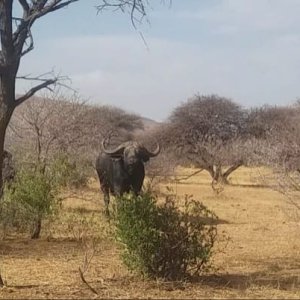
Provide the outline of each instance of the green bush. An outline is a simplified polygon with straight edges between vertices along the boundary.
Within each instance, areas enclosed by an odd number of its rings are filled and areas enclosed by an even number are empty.
[[[167,197],[162,205],[157,205],[157,198],[149,192],[139,196],[129,194],[116,198],[113,211],[113,217],[116,228],[116,236],[123,246],[122,258],[124,263],[130,270],[134,270],[139,272],[146,276],[154,278],[162,278],[170,280],[177,280],[200,274],[211,266],[210,260],[217,233],[216,222],[217,218],[215,214],[209,210],[202,204],[194,200],[190,197],[186,197],[184,203],[183,210],[179,210],[176,206],[174,197]]]
[[[4,195],[0,203],[0,225],[2,225],[4,235],[10,230],[14,230],[21,233],[31,230],[31,238],[39,238],[43,219],[51,222],[51,219],[58,211],[60,200],[58,196],[61,187],[72,186],[78,187],[86,184],[88,179],[87,168],[79,168],[66,154],[59,154],[56,158],[46,164],[45,162],[35,163],[29,166],[22,166],[16,176],[15,181],[5,188]]]
[[[22,170],[18,173],[15,181],[11,185],[9,189],[6,188],[4,192],[4,196],[1,202],[0,212],[2,225],[6,228],[11,227],[21,231],[21,232],[30,229],[32,238],[38,238],[40,234],[42,220],[55,214],[57,211],[60,202],[58,196],[58,188],[49,178],[45,173],[38,170]]]

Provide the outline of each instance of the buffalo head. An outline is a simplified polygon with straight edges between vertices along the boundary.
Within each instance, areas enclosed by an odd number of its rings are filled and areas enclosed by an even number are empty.
[[[138,164],[142,162],[147,162],[150,158],[158,155],[160,151],[160,147],[158,143],[156,148],[153,152],[149,151],[146,147],[139,143],[135,141],[131,141],[125,142],[121,144],[114,149],[109,150],[105,148],[104,143],[104,139],[102,142],[102,148],[103,152],[112,158],[118,158],[123,159],[124,164],[124,168],[127,170],[128,174],[132,174]]]

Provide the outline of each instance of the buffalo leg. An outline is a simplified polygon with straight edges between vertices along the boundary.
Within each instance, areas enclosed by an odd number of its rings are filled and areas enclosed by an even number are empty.
[[[132,186],[132,190],[136,196],[140,194],[143,184],[144,177],[143,175],[140,179],[139,177],[133,182]]]
[[[105,187],[102,187],[101,185],[101,189],[104,195],[105,212],[106,215],[109,215],[109,210],[108,208],[110,200],[109,193],[109,189]]]

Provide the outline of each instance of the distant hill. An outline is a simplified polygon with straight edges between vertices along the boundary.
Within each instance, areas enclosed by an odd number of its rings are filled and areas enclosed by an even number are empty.
[[[162,123],[153,120],[149,118],[141,117],[141,119],[143,123],[144,127],[144,131],[148,131],[154,129],[160,125]]]
[[[123,114],[126,118],[127,113],[129,117],[131,114],[124,110],[117,107],[112,106],[108,105],[97,105],[86,103],[82,105],[88,108],[95,108],[95,110],[104,111],[104,115],[107,111],[107,117],[111,117],[104,123],[111,122],[115,120],[114,118],[119,117],[116,119],[116,123],[120,123],[121,120],[122,122]],[[145,134],[145,133],[153,130],[157,127],[162,123],[156,121],[136,114],[136,119],[141,122],[144,128],[142,129],[136,129],[133,131],[134,135]],[[26,103],[33,102],[44,101],[44,103],[49,103],[50,106],[54,104],[53,100],[56,100],[55,97],[49,99],[38,96],[32,96]],[[21,106],[14,115],[14,120],[18,112],[22,114],[25,106]],[[69,103],[68,99],[63,98],[61,102]],[[78,103],[80,105],[83,103],[79,100]],[[127,118],[127,122],[131,122],[130,119]],[[115,115],[111,114],[114,113]],[[69,102],[72,103],[72,101]],[[134,114],[131,115],[134,116]]]
[[[134,136],[139,139],[139,136],[149,132],[156,129],[157,127],[161,125],[161,123],[153,120],[149,118],[143,117],[141,117],[141,120],[144,127],[144,129],[138,129],[134,130]]]

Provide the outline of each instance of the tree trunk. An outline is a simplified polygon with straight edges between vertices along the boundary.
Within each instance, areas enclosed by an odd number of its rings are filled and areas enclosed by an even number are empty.
[[[219,183],[220,182],[222,181],[222,169],[221,165],[216,165],[214,169],[214,173],[213,180]]]
[[[1,165],[0,174],[0,198],[2,198],[3,192],[3,167],[2,169],[3,163],[4,149],[4,145],[5,131],[1,123],[0,125],[0,167]]]
[[[2,278],[1,271],[0,273],[0,288],[4,287],[5,283],[4,285],[4,280]]]
[[[31,236],[31,239],[38,239],[40,236],[42,222],[41,217],[39,217],[34,225],[34,230]]]
[[[4,144],[6,131],[8,124],[9,121],[11,117],[11,113],[4,110],[3,112],[1,109],[1,105],[0,108],[0,167],[1,165],[0,172],[0,199],[2,198],[3,194],[3,170],[2,165],[3,167],[4,148]]]
[[[213,180],[214,180],[215,176],[215,171],[213,166],[206,166],[205,168],[210,174]]]
[[[0,199],[2,198],[3,192],[3,173],[2,171],[4,151],[4,146],[6,130],[14,110],[15,106],[15,85],[14,80],[10,80],[10,76],[6,74],[5,75],[0,73]]]
[[[205,169],[210,173],[210,174],[214,183],[216,183],[223,182],[223,178],[222,169],[221,165],[212,165]]]
[[[240,161],[238,162],[225,171],[222,175],[224,182],[228,183],[228,178],[230,174],[236,170],[241,166],[244,164],[242,163],[244,162]]]

